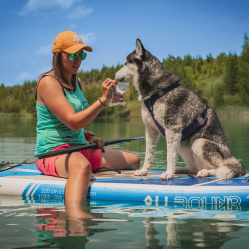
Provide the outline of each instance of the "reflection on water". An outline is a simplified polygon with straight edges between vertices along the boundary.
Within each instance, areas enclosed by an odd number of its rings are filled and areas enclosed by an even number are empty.
[[[77,236],[77,244],[83,247],[89,241],[88,237],[90,237],[97,233],[112,231],[116,229],[110,229],[103,227],[99,227],[100,222],[93,221],[89,219],[84,219],[68,217],[64,209],[56,208],[40,208],[36,210],[38,215],[37,218],[37,222],[35,226],[37,239],[38,237],[37,247],[40,247],[41,245],[49,247],[53,247],[56,245],[58,248],[63,247],[75,245],[74,241],[75,241]],[[98,215],[100,221],[102,217],[102,213]]]
[[[87,205],[89,213],[95,217],[92,219],[73,218],[68,216],[62,203],[55,206],[40,200],[31,199],[29,200],[11,196],[5,196],[1,201],[0,209],[1,235],[1,244],[2,248],[98,248],[148,248],[220,248],[224,245],[228,245],[239,244],[242,248],[246,248],[247,235],[249,231],[249,216],[248,207],[238,206],[237,210],[232,211],[231,207],[220,207],[217,205],[207,205],[203,208],[194,205],[190,209],[173,204],[153,206],[149,206],[144,203],[138,202],[133,202],[127,203],[107,201],[88,201]]]
[[[136,248],[238,248],[248,248],[249,220],[249,207],[235,204],[229,206],[222,203],[210,205],[204,204],[193,204],[175,203],[171,204],[143,203],[104,202],[90,200],[81,207],[89,214],[95,217],[94,219],[80,219],[69,217],[65,209],[63,201],[24,199],[18,197],[0,196],[0,242],[1,248]],[[34,152],[36,119],[0,118],[0,160],[20,162],[32,156]],[[96,133],[96,135],[108,140],[124,137],[144,136],[144,127],[140,119],[132,120],[109,120],[98,120],[86,128]],[[221,120],[226,135],[233,155],[241,160],[249,171],[249,155],[248,151],[249,143],[249,121]],[[155,154],[155,159],[152,169],[166,169],[166,142],[162,136],[158,143]],[[136,142],[128,143],[121,147],[115,144],[111,147],[135,153],[141,158],[142,164],[145,153],[145,143],[142,139]],[[186,165],[180,157],[177,164]]]

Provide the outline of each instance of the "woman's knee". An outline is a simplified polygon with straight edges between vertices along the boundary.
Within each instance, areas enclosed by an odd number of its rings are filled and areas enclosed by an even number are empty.
[[[86,162],[88,163],[84,163],[80,164],[78,172],[80,174],[87,174],[85,173],[90,174],[92,173],[92,168],[90,162]]]
[[[136,170],[140,168],[140,158],[138,156],[134,155],[133,164],[132,165],[133,169],[135,169]]]
[[[77,177],[86,177],[86,176],[90,177],[92,172],[92,168],[90,162],[87,160],[83,160],[85,161],[78,160],[80,161],[76,162],[72,165],[70,170],[69,171],[69,176],[71,176],[73,175]]]

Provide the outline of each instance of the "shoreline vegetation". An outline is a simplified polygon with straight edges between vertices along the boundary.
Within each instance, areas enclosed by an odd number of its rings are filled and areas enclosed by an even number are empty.
[[[249,107],[239,106],[226,106],[222,107],[219,107],[215,110],[217,114],[220,119],[226,119],[241,120],[246,119],[244,120],[249,120]],[[129,118],[141,118],[141,102],[139,105],[137,102],[135,107],[128,104],[127,103],[127,107],[129,111],[129,115],[120,115],[120,112],[119,114],[107,115],[105,117],[103,114],[100,118]],[[19,118],[32,119],[36,119],[36,117],[30,113],[26,112],[12,113],[14,112],[10,113],[0,113],[0,118]],[[129,104],[134,105],[134,101]]]
[[[224,117],[239,119],[249,119],[249,39],[246,33],[244,36],[244,42],[242,46],[242,51],[240,55],[229,53],[230,54],[221,53],[214,59],[210,53],[205,59],[198,57],[194,58],[188,55],[183,58],[170,55],[162,61],[163,66],[180,78],[180,84],[194,91],[202,97],[208,100],[209,105],[215,109],[219,117]],[[22,117],[29,118],[36,117],[35,94],[37,81],[25,81],[23,85],[6,86],[1,82],[0,89],[0,117]],[[90,71],[79,71],[78,76],[81,80],[82,89],[90,105],[102,95],[101,84],[107,77],[112,78],[116,71],[120,69],[122,65],[109,67],[103,66],[101,70],[93,69]],[[127,104],[125,107],[121,106],[110,107],[108,106],[100,113],[99,117],[115,117],[126,118],[141,117],[141,102],[138,101],[138,95],[136,90],[131,83],[125,95],[125,99]]]

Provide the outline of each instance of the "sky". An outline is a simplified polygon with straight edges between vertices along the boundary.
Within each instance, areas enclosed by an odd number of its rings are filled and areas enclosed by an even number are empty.
[[[110,67],[122,64],[128,54],[134,51],[137,37],[141,40],[144,46],[148,50],[161,61],[170,55],[183,57],[187,55],[205,58],[209,54],[215,57],[222,53],[232,53],[241,54],[245,34],[249,34],[249,0],[127,0],[123,1],[115,0],[2,0],[0,10],[0,82],[6,86],[21,85],[26,81],[37,80],[40,74],[51,69],[53,42],[57,34],[65,30],[70,30],[75,32],[83,39],[83,43],[92,47],[94,52],[88,54],[86,59],[82,62],[80,70],[87,71],[94,69],[100,69],[104,66]]]

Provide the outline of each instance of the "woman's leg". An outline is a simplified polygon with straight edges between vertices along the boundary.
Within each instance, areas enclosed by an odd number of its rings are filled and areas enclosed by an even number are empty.
[[[88,189],[90,181],[91,173],[91,166],[88,160],[80,153],[76,152],[77,153],[73,153],[61,156],[57,159],[55,164],[57,173],[60,177],[67,178],[68,178],[66,185],[65,192],[65,200],[72,200],[81,201],[87,198]]]
[[[100,167],[110,167],[114,169],[124,170],[125,169],[139,169],[140,167],[140,161],[139,157],[133,154],[126,152],[116,150],[107,148],[104,148],[105,152],[102,152],[101,156]]]
[[[66,184],[64,197],[65,205],[67,212],[69,216],[87,218],[94,218],[82,210],[81,208],[83,201],[87,199],[88,189],[89,187],[92,170],[91,166],[88,160],[79,152],[69,154],[60,156],[56,161],[55,165],[57,173],[60,177],[68,178]]]

